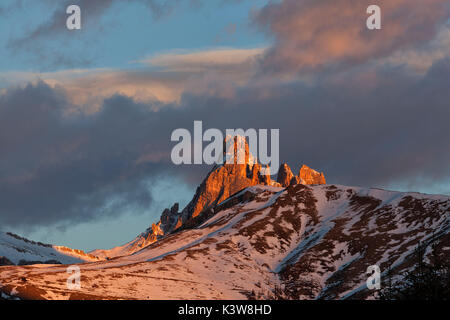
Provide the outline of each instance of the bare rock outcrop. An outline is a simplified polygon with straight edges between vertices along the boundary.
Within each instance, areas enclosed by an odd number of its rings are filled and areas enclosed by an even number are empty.
[[[244,137],[237,136],[235,137],[227,137],[224,143],[224,164],[215,166],[197,189],[193,199],[181,213],[181,224],[192,218],[197,217],[201,212],[218,204],[228,198],[235,193],[247,187],[260,184],[264,185],[281,186],[276,182],[271,180],[270,172],[267,166],[266,171],[267,175],[262,175],[261,172],[262,165],[258,163],[256,159],[249,151],[249,147]],[[239,160],[245,156],[245,162]],[[230,154],[235,156],[230,159]],[[235,142],[230,144],[230,140]]]
[[[280,168],[278,172],[277,182],[281,184],[282,187],[287,187],[291,184],[291,180],[294,178],[294,174],[292,172],[291,168],[285,163],[281,165]]]
[[[324,175],[304,165],[300,170],[299,176],[295,176],[292,172],[291,168],[286,164],[282,164],[278,174],[277,181],[272,181],[268,166],[266,168],[265,175],[260,174],[262,166],[251,153],[245,137],[239,136],[232,137],[227,135],[224,142],[223,164],[219,165],[215,165],[197,189],[193,198],[187,206],[180,212],[177,203],[170,209],[165,209],[162,214],[160,220],[155,229],[159,234],[152,234],[153,228],[148,230],[148,234],[146,234],[147,242],[156,241],[161,232],[167,234],[183,228],[187,225],[191,226],[199,223],[204,220],[199,215],[207,212],[234,194],[245,188],[256,185],[267,185],[281,187],[286,187],[296,184],[326,184]],[[210,217],[211,212],[204,215]]]
[[[326,180],[323,173],[317,171],[308,167],[308,166],[304,165],[300,168],[299,175],[295,176],[292,172],[291,168],[287,164],[283,163],[280,167],[278,174],[277,181],[281,186],[286,187],[293,185],[299,184],[308,185],[322,184],[326,184]]]
[[[303,165],[299,171],[299,175],[300,183],[306,185],[322,184],[326,184],[326,180],[323,173],[315,171],[316,170],[312,169],[305,165]]]
[[[178,222],[178,218],[180,214],[179,211],[179,205],[180,204],[176,203],[169,209],[165,209],[162,214],[160,220],[160,229],[161,229],[163,233],[167,233],[168,230],[173,230],[175,225],[176,226]]]

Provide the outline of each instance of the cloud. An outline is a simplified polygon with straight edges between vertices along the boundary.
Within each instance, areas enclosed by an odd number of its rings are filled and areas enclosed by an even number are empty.
[[[222,94],[228,92],[223,85],[244,85],[250,80],[257,70],[257,59],[264,52],[263,48],[244,49],[232,48],[218,48],[192,52],[184,50],[179,50],[153,56],[134,62],[139,64],[139,68],[121,69],[70,69],[61,71],[41,73],[23,72],[10,72],[0,73],[0,83],[4,88],[13,85],[22,85],[32,82],[43,81],[53,87],[58,87],[64,90],[67,97],[76,108],[88,113],[96,112],[101,106],[105,98],[118,94],[130,97],[139,102],[153,102],[153,108],[157,108],[163,104],[179,102],[184,91],[203,93],[213,89],[216,94],[220,87]]]
[[[440,29],[435,38],[421,47],[397,51],[379,62],[382,64],[387,64],[394,67],[403,65],[418,73],[426,73],[429,68],[433,65],[433,63],[446,57],[450,51],[450,25],[447,25]]]
[[[244,67],[248,69],[247,65],[251,65],[255,63],[258,57],[264,53],[265,48],[253,48],[249,49],[229,48],[213,48],[215,49],[201,50],[194,52],[184,50],[180,50],[169,53],[155,55],[146,59],[136,61],[138,62],[154,66],[163,68],[168,71],[179,72],[201,72],[209,71],[212,69],[220,69],[223,71],[235,70]]]
[[[448,1],[444,0],[394,0],[360,1],[344,0],[337,2],[333,0],[285,0],[267,5],[256,15],[256,22],[275,37],[275,44],[264,59],[263,66],[266,71],[279,72],[293,72],[333,68],[364,63],[374,59],[386,57],[399,50],[407,50],[432,40],[450,15]],[[382,29],[374,31],[366,29],[366,9],[371,4],[376,4],[380,6],[382,11]]]
[[[73,47],[70,53],[60,49],[63,47],[69,47],[75,40],[84,45],[91,46],[98,42],[97,36],[94,40],[86,36],[89,34],[96,34],[102,31],[104,27],[101,22],[101,17],[107,13],[109,9],[119,4],[141,5],[148,9],[149,13],[153,19],[158,19],[170,15],[175,8],[184,2],[177,0],[62,0],[44,0],[41,5],[52,12],[49,18],[38,25],[30,29],[26,29],[24,34],[9,40],[8,48],[17,54],[27,50],[32,54],[31,58],[39,65],[40,70],[50,70],[56,67],[74,68],[89,67],[97,57],[92,54],[89,55],[84,46],[81,48]],[[68,16],[66,10],[69,5],[79,5],[82,11],[82,29],[75,33],[66,29],[66,20]],[[0,7],[0,15],[9,12],[21,10],[29,5],[25,0],[21,0],[17,5],[6,7]],[[198,5],[198,0],[188,0],[191,7]],[[59,41],[57,46],[52,45],[55,39]]]
[[[166,0],[162,1],[154,0],[98,0],[94,1],[88,0],[44,0],[44,3],[53,8],[56,8],[50,18],[46,21],[38,26],[22,38],[14,40],[14,44],[18,46],[23,45],[29,41],[39,41],[45,38],[53,37],[67,32],[66,28],[60,26],[65,26],[67,17],[66,10],[69,5],[78,5],[82,10],[83,16],[83,20],[86,24],[93,25],[98,25],[98,18],[102,15],[115,4],[120,3],[140,3],[145,5],[153,15],[154,18],[158,18],[170,13],[173,8],[181,1],[177,0]],[[24,6],[21,4],[20,8]]]
[[[425,75],[413,78],[404,68],[365,69],[356,74],[352,72],[341,76],[340,81],[330,78],[312,86],[301,81],[267,86],[262,84],[237,86],[232,98],[211,94],[184,93],[179,104],[166,104],[157,110],[149,103],[141,103],[128,97],[117,95],[104,100],[100,109],[93,114],[67,113],[73,107],[63,91],[40,82],[26,87],[6,90],[0,97],[0,215],[2,226],[66,224],[70,222],[88,221],[130,210],[140,213],[150,206],[154,195],[147,191],[155,179],[181,177],[194,188],[209,168],[205,166],[174,166],[168,158],[173,145],[170,141],[171,132],[178,128],[192,129],[194,120],[203,120],[204,129],[211,128],[280,128],[280,158],[297,169],[303,163],[324,171],[330,183],[384,187],[395,185],[406,185],[414,190],[426,191],[446,184],[450,177],[450,129],[448,125],[450,93],[446,81],[450,76],[450,60],[446,58],[434,63]],[[366,86],[359,78],[367,72],[373,80]]]
[[[406,26],[386,27],[385,44],[375,35],[368,42],[373,51],[364,49],[357,32],[352,39],[337,38],[337,47],[341,42],[352,47],[354,52],[342,45],[342,50],[333,51],[334,45],[325,43],[335,33],[336,21],[331,15],[322,29],[318,27],[315,12],[332,10],[331,2],[325,1],[271,4],[259,14],[258,21],[269,26],[276,37],[273,48],[239,50],[225,49],[196,52],[173,52],[144,59],[145,68],[124,70],[101,69],[68,71],[42,74],[18,73],[3,74],[3,82],[16,81],[14,86],[4,88],[0,96],[0,220],[1,226],[27,226],[60,225],[89,221],[127,211],[141,212],[150,207],[156,195],[150,191],[155,179],[181,177],[194,189],[209,168],[205,166],[173,166],[169,157],[172,145],[169,135],[177,128],[191,129],[194,120],[202,120],[205,128],[252,128],[280,129],[280,157],[296,169],[304,163],[325,172],[329,183],[380,187],[403,186],[418,191],[448,190],[450,178],[450,128],[447,123],[450,118],[448,80],[450,76],[450,59],[444,39],[448,37],[445,28],[436,26],[441,20],[435,10],[442,2],[432,0],[427,8],[417,3],[422,12],[410,11],[413,22],[406,21],[397,1],[385,4],[384,25],[395,12],[408,28],[422,28],[415,40]],[[302,72],[286,78],[283,74],[306,69],[320,70],[315,77],[306,77]],[[295,21],[312,24],[304,35],[295,35],[303,28],[291,29]],[[315,58],[310,48],[302,45],[305,37],[311,37],[311,47],[318,52]],[[352,22],[342,21],[344,32],[354,32]],[[390,38],[396,27],[398,44]],[[349,7],[345,14],[352,16],[355,10]],[[286,29],[276,20],[285,19]],[[420,65],[421,56],[430,58]],[[331,68],[338,65],[352,68]],[[283,71],[273,75],[272,70]]]
[[[278,85],[246,87],[239,89],[233,99],[223,99],[215,97],[192,97],[191,105],[196,106],[205,113],[194,113],[191,118],[203,119],[208,127],[231,128],[280,128],[281,159],[295,166],[305,163],[324,171],[331,183],[366,186],[389,187],[402,183],[414,190],[426,191],[448,182],[450,177],[450,128],[446,123],[450,113],[448,106],[449,94],[445,88],[445,78],[450,75],[450,61],[446,58],[435,63],[424,76],[411,77],[408,70],[401,68],[364,68],[357,73],[351,72],[340,76],[338,81],[334,78],[328,78],[312,86],[301,81]],[[209,114],[204,110],[214,105],[214,113]]]
[[[151,175],[156,172],[161,173],[160,167],[169,159],[159,158],[138,162],[142,155],[152,152],[161,153],[160,147],[152,141],[152,136],[156,136],[152,129],[158,119],[148,107],[133,103],[128,103],[119,97],[106,100],[102,110],[90,116],[72,114],[66,115],[66,110],[71,107],[63,93],[41,82],[24,88],[9,90],[0,97],[0,148],[2,156],[0,160],[0,214],[2,226],[15,225],[35,226],[48,224],[87,221],[110,215],[117,215],[127,210],[136,210],[141,212],[149,207],[153,199],[147,184],[151,182]]]
[[[58,87],[66,93],[67,97],[74,106],[78,109],[88,113],[96,112],[101,106],[103,100],[116,94],[132,97],[138,101],[154,101],[156,106],[158,101],[165,103],[178,101],[183,89],[183,83],[189,75],[183,74],[168,73],[150,70],[90,69],[70,69],[62,71],[43,73],[21,72],[16,71],[0,73],[0,81],[4,88],[12,85],[21,86],[30,82],[34,83],[42,81],[53,87]]]

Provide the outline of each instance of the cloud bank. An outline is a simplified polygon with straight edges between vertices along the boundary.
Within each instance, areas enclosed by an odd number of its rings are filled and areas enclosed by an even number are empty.
[[[338,1],[330,0],[286,0],[265,6],[256,17],[258,23],[275,36],[276,43],[271,49],[264,62],[264,68],[268,71],[277,72],[314,70],[326,68],[353,65],[388,56],[397,50],[410,48],[420,45],[433,39],[442,25],[448,20],[450,7],[447,0],[392,0],[364,1],[342,0]],[[382,29],[374,32],[366,28],[366,8],[372,4],[378,4],[382,9]]]
[[[50,74],[25,86],[12,86],[0,94],[0,217],[2,225],[12,226],[64,224],[95,219],[129,210],[141,211],[150,206],[155,195],[148,189],[156,180],[173,176],[182,177],[194,189],[208,169],[202,166],[176,167],[170,162],[170,133],[177,128],[192,128],[193,120],[202,120],[205,128],[280,128],[280,157],[296,169],[303,163],[325,172],[328,183],[381,187],[400,186],[413,190],[450,193],[450,128],[447,121],[450,117],[448,81],[450,74],[449,32],[445,21],[449,15],[444,1],[432,0],[426,4],[413,0],[415,7],[399,0],[382,2],[385,30],[378,34],[367,34],[360,28],[365,26],[364,5],[344,0],[336,10],[333,1],[284,1],[267,6],[255,16],[255,23],[274,35],[274,45],[267,49],[170,53],[142,60],[147,64],[142,70],[113,70],[69,71],[65,74]],[[163,99],[158,87],[171,89],[171,98]],[[147,93],[141,94],[132,88],[142,88]]]

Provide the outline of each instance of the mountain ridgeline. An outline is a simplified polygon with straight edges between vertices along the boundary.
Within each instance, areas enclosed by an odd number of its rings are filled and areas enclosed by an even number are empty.
[[[270,175],[261,175],[261,166],[256,158],[250,152],[245,137],[235,135],[233,144],[224,144],[224,161],[227,153],[234,152],[234,162],[214,166],[197,189],[193,198],[183,210],[179,211],[179,204],[175,203],[171,208],[165,209],[162,213],[159,221],[155,223],[135,239],[126,245],[108,250],[96,250],[90,253],[98,256],[111,258],[120,255],[131,254],[155,242],[159,239],[169,234],[185,229],[196,227],[215,214],[214,208],[234,194],[248,187],[259,185],[278,187],[285,187],[298,184],[310,185],[317,184],[327,184],[323,173],[318,172],[304,165],[300,168],[298,175],[294,175],[287,164],[282,164],[278,173],[278,181],[273,181]],[[238,155],[241,149],[245,155],[245,163],[238,164]],[[268,166],[266,172],[270,172]],[[229,147],[235,149],[230,151]]]
[[[450,253],[450,196],[390,191],[379,189],[327,184],[323,174],[303,165],[296,176],[287,164],[281,165],[276,182],[268,175],[261,175],[261,165],[249,152],[244,140],[239,141],[245,148],[246,160],[244,164],[228,163],[214,166],[197,189],[190,203],[181,211],[177,203],[161,214],[160,220],[127,244],[108,250],[96,250],[88,254],[97,261],[86,261],[80,264],[83,282],[81,291],[71,291],[66,287],[67,271],[62,265],[35,266],[0,266],[0,298],[41,299],[374,299],[378,291],[367,288],[367,267],[377,265],[381,271],[382,287],[402,280],[404,274],[416,270],[416,248],[421,247],[423,261],[430,264],[437,257],[447,261]]]

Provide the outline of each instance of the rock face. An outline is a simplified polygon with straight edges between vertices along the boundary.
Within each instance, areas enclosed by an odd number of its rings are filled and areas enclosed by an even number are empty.
[[[291,183],[291,181],[294,177],[293,172],[292,174],[291,168],[285,163],[281,165],[278,173],[277,182],[283,187],[288,187]]]
[[[316,170],[312,169],[305,165],[302,166],[299,172],[299,176],[294,176],[290,167],[286,164],[282,164],[278,173],[277,181],[281,186],[286,187],[297,184],[312,185],[319,184],[317,185],[326,184],[326,180],[323,173],[317,172]]]
[[[214,208],[236,193],[248,187],[259,185],[278,187],[287,187],[298,184],[326,184],[324,175],[306,166],[302,166],[299,175],[295,176],[287,164],[282,164],[279,170],[277,182],[271,179],[269,168],[266,166],[266,173],[270,175],[261,175],[262,166],[250,151],[245,137],[239,136],[227,136],[224,141],[223,164],[214,166],[197,189],[193,198],[187,206],[180,212],[178,202],[171,209],[166,209],[162,212],[159,223],[153,225],[131,242],[121,247],[100,252],[95,252],[95,255],[113,257],[119,255],[131,254],[155,242],[164,236],[182,229],[194,228],[214,214]]]
[[[190,219],[198,217],[200,213],[208,209],[215,206],[237,192],[245,188],[259,184],[263,185],[280,186],[277,182],[271,180],[270,175],[261,175],[261,171],[262,165],[258,163],[256,158],[249,152],[249,148],[244,136],[239,136],[233,137],[227,136],[224,142],[224,155],[223,153],[224,164],[214,166],[205,179],[197,189],[195,195],[191,201],[181,213],[171,212],[171,216],[167,218],[167,211],[163,211],[163,220],[171,220],[170,224],[164,225],[163,229],[166,234],[176,230],[182,226]],[[177,221],[174,226],[175,219]]]
[[[180,204],[176,203],[170,209],[165,209],[162,214],[160,220],[160,224],[161,230],[163,233],[168,230],[172,230],[178,223],[178,218],[180,214],[179,211],[179,205]]]
[[[326,184],[326,180],[323,173],[320,173],[312,169],[305,165],[303,165],[299,171],[299,175],[300,183],[306,185],[322,184]]]
[[[133,299],[200,300],[281,299],[313,300],[374,299],[374,291],[367,288],[367,266],[378,265],[381,271],[381,288],[387,287],[391,281],[403,280],[406,272],[410,272],[427,262],[440,261],[444,267],[450,255],[450,196],[396,192],[377,189],[345,186],[296,184],[286,188],[258,185],[245,189],[213,208],[214,215],[202,227],[174,233],[135,253],[107,261],[80,265],[84,281],[95,280],[95,285],[83,285],[81,290],[74,291],[67,288],[67,268],[43,267],[0,267],[0,297],[14,296],[24,299],[83,299],[122,300]]]
[[[216,206],[234,194],[248,187],[258,185],[265,185],[279,187],[287,187],[291,185],[298,184],[312,185],[313,184],[327,184],[324,175],[304,165],[301,168],[298,176],[294,175],[290,167],[286,164],[282,164],[278,173],[278,177],[276,182],[272,180],[270,175],[261,175],[261,171],[262,165],[258,163],[257,158],[252,155],[247,144],[245,137],[239,136],[232,137],[227,135],[224,142],[224,155],[223,153],[224,164],[215,166],[197,189],[193,198],[189,204],[180,212],[178,212],[178,203],[170,209],[166,209],[162,214],[160,222],[162,233],[168,234],[177,230],[183,226],[190,220],[194,219],[207,210]],[[245,157],[245,161],[239,160]]]

